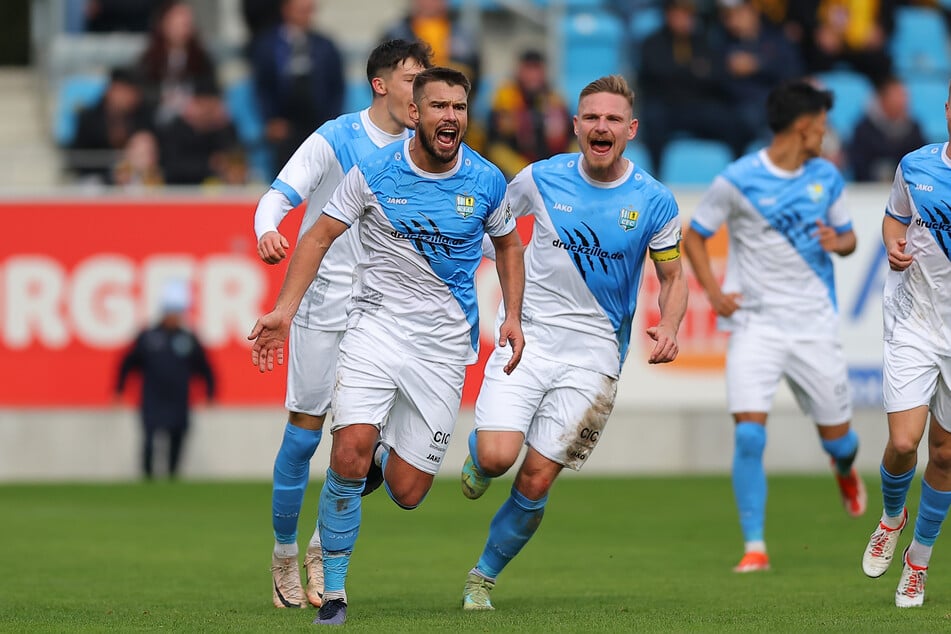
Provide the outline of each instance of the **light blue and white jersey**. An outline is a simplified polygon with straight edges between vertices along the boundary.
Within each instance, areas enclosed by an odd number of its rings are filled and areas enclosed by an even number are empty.
[[[721,330],[731,330],[744,325],[760,325],[780,331],[790,337],[813,339],[835,336],[837,332],[837,307],[832,257],[821,246],[817,234],[819,220],[842,234],[852,229],[851,219],[843,198],[844,184],[842,176],[832,163],[822,158],[809,159],[796,171],[783,170],[771,162],[764,149],[734,161],[716,178],[701,200],[691,221],[691,228],[707,238],[726,222],[729,236],[727,271],[722,287],[723,293],[741,293],[740,308],[728,318],[718,318]]]
[[[316,221],[329,198],[346,173],[361,157],[395,141],[407,138],[409,131],[396,135],[388,134],[372,123],[366,110],[345,114],[322,125],[304,141],[284,166],[259,204],[255,217],[255,229],[258,239],[268,231],[274,231],[290,210],[307,200],[307,205],[299,235],[303,235]],[[346,308],[352,286],[354,269],[363,254],[356,231],[349,231],[336,241],[326,255],[319,272],[304,296],[294,320],[298,326],[312,329],[338,331],[346,327]]]
[[[515,217],[533,215],[535,219],[532,237],[525,254],[526,284],[523,306],[523,330],[527,343],[537,355],[616,377],[627,355],[638,293],[648,252],[655,261],[679,258],[681,227],[677,204],[671,192],[647,173],[629,162],[627,172],[614,182],[604,183],[589,178],[581,167],[581,153],[557,155],[524,168],[508,185],[505,205]]]
[[[500,236],[515,230],[514,218],[501,207],[506,183],[501,171],[463,143],[454,166],[449,172],[435,174],[421,170],[409,157],[409,141],[394,143],[365,157],[347,174],[324,209],[324,213],[351,226],[359,220],[359,237],[367,257],[357,267],[350,309],[350,323],[369,318],[416,357],[442,362],[471,364],[477,360],[479,333],[474,273],[482,260],[483,235]]]
[[[951,344],[951,162],[947,155],[947,143],[927,145],[906,155],[898,166],[885,213],[907,226],[905,253],[913,256],[913,263],[903,272],[889,270],[885,288],[884,309],[896,319],[909,321],[920,334],[948,349]]]

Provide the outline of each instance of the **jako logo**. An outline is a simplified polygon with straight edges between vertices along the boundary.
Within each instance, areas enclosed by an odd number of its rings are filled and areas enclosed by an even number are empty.
[[[571,213],[573,211],[573,207],[571,205],[567,205],[562,203],[555,203],[553,207],[556,210],[562,211],[567,213]]]
[[[922,191],[933,192],[933,188],[934,189],[932,185],[923,184],[918,182],[915,186],[915,190]]]
[[[387,202],[388,204],[405,205],[408,203],[408,200],[404,198],[398,198],[388,197]]]

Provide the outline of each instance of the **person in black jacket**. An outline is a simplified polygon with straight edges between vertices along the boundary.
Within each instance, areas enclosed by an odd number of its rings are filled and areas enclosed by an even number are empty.
[[[189,390],[191,378],[197,375],[204,380],[208,402],[212,401],[215,393],[215,377],[203,347],[195,335],[184,327],[184,315],[190,304],[188,288],[185,283],[170,283],[163,289],[161,318],[157,324],[140,332],[120,363],[115,396],[121,396],[130,372],[141,373],[142,383],[140,401],[140,413],[144,431],[143,458],[142,468],[145,478],[152,479],[155,441],[157,435],[168,436],[168,474],[171,479],[177,476],[184,441],[189,425],[190,411]]]

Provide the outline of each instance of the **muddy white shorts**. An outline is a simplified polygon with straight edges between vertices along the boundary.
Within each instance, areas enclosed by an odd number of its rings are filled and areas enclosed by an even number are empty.
[[[769,412],[780,381],[785,377],[802,412],[819,425],[833,425],[849,422],[854,415],[848,379],[847,363],[840,342],[832,337],[814,340],[791,340],[779,332],[754,326],[748,326],[732,332],[728,343],[726,373],[729,412],[733,413],[742,412]]]
[[[333,405],[334,419],[330,431],[354,424],[372,424],[381,429],[381,439],[404,460],[421,471],[434,475],[438,472],[447,449],[458,416],[466,365],[420,359],[390,337],[374,328],[371,321],[363,319],[347,331],[340,345]]]
[[[290,328],[288,350],[289,356],[287,374],[287,385],[285,405],[289,411],[317,416],[325,415],[330,409],[339,347],[344,331],[324,331],[305,328],[292,323]]]
[[[518,431],[524,435],[526,443],[546,458],[577,471],[591,454],[603,432],[615,401],[617,381],[612,377],[590,370],[554,361],[532,354],[527,347],[519,364],[510,376],[502,370],[512,354],[510,348],[495,348],[487,363],[484,378],[475,408],[475,428],[479,431]]]
[[[884,345],[883,370],[883,395],[885,411],[889,413],[903,411],[927,404],[943,428],[951,433],[951,357],[948,350],[942,350],[899,322]]]

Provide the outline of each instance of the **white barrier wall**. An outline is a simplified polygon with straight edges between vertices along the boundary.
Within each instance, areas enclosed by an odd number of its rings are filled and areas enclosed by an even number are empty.
[[[648,266],[630,353],[619,387],[617,405],[606,432],[583,473],[624,473],[727,472],[732,454],[732,424],[725,411],[722,357],[724,338],[712,332],[704,297],[693,287],[692,306],[681,335],[682,362],[660,367],[647,365],[644,329],[657,306]],[[134,411],[127,409],[13,409],[0,407],[0,480],[110,480],[136,477],[138,470],[138,425]],[[881,341],[880,292],[885,263],[879,251],[881,218],[888,187],[850,187],[848,193],[860,246],[851,257],[838,260],[837,279],[844,345],[851,365],[853,391],[857,405],[856,426],[862,440],[859,467],[867,471],[876,470],[887,433],[880,407]],[[272,408],[210,408],[198,412],[184,459],[184,476],[200,478],[270,478],[274,455],[280,442],[284,417],[280,402]],[[771,419],[766,461],[771,470],[794,471],[828,469],[811,424],[796,410],[788,389],[780,390]],[[462,411],[443,473],[454,476],[465,455],[465,437],[472,425],[471,411]],[[483,329],[491,330],[497,299],[492,275],[481,275],[480,289]],[[676,191],[686,221],[700,197],[698,191]],[[319,476],[327,466],[327,440],[314,460],[312,473]]]

